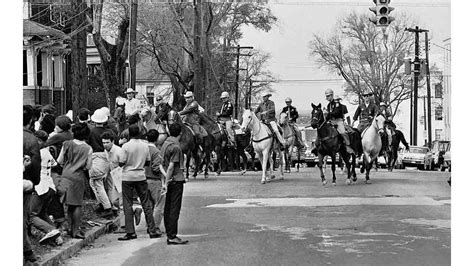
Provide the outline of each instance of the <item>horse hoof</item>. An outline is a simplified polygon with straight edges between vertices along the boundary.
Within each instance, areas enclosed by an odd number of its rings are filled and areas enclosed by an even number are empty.
[[[266,182],[267,181],[263,180],[262,179],[261,184],[265,184]]]
[[[365,184],[372,184],[371,180],[367,180],[366,179]]]
[[[284,177],[282,176],[278,179],[280,180],[284,180]]]
[[[336,186],[336,182],[333,181],[332,184],[334,186]]]
[[[322,181],[323,186],[327,184],[327,181],[325,180]]]
[[[240,175],[243,175],[247,172],[244,170],[240,172]]]
[[[351,185],[351,180],[349,179],[346,180],[346,185]]]
[[[209,174],[205,174],[204,177],[206,180],[209,176]]]
[[[219,173],[214,173],[215,176],[219,176],[221,174]]]

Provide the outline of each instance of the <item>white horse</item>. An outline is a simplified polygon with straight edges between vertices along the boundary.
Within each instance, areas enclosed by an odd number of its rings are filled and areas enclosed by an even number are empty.
[[[271,132],[268,126],[259,121],[255,114],[251,111],[247,109],[242,113],[243,120],[241,128],[244,132],[248,127],[251,133],[252,143],[255,152],[258,156],[262,167],[262,176],[261,183],[264,184],[270,180],[266,178],[267,161],[271,162],[270,163],[270,179],[276,178],[273,172],[273,165],[274,163],[271,155],[274,150],[279,152],[281,161],[280,166],[280,172],[281,174],[280,179],[283,179],[283,165],[285,165],[285,157],[283,152],[279,150],[279,145],[276,144]]]
[[[378,158],[382,145],[381,138],[379,134],[383,131],[383,127],[385,120],[384,116],[378,115],[373,120],[371,125],[362,132],[362,137],[363,159],[363,164],[360,172],[366,171],[366,179],[365,184],[371,184],[369,177],[370,170],[374,161]]]
[[[289,123],[289,118],[287,114],[288,113],[280,113],[279,122],[280,126],[282,127],[283,133],[283,138],[284,138],[286,142],[286,146],[284,151],[285,159],[286,163],[285,168],[288,172],[291,172],[291,158],[292,152],[296,142],[296,136],[294,132]],[[299,163],[298,164],[297,171],[299,171]],[[298,149],[297,156],[299,157],[299,151]],[[299,158],[297,158],[299,162]]]

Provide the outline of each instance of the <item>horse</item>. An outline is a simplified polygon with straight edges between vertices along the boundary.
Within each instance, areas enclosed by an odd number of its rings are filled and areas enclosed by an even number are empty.
[[[204,172],[205,179],[208,177],[208,173],[209,165],[211,161],[211,153],[214,148],[217,156],[218,168],[216,171],[216,175],[220,175],[221,171],[221,167],[220,163],[223,157],[223,151],[227,143],[227,138],[222,129],[220,125],[205,113],[199,113],[198,115],[200,119],[200,124],[204,127],[208,134],[203,141],[204,142],[202,146],[204,154],[203,162],[205,167]]]
[[[188,126],[183,123],[177,111],[172,108],[168,103],[163,103],[159,104],[156,108],[156,119],[155,121],[159,123],[168,122],[169,124],[176,123],[180,124],[182,129],[181,133],[179,137],[180,146],[183,152],[186,156],[186,180],[189,180],[189,170],[190,160],[192,156],[195,161],[195,165],[198,166],[200,165],[200,158],[198,154],[199,146],[196,139],[191,130]],[[198,170],[198,167],[195,167],[193,177],[196,178]]]
[[[311,152],[318,156],[318,166],[323,185],[328,184],[324,174],[323,165],[323,161],[325,156],[331,157],[331,168],[333,177],[332,184],[336,186],[336,177],[335,173],[336,167],[336,154],[339,153],[347,168],[347,175],[346,184],[349,185],[357,180],[355,172],[355,155],[351,156],[351,155],[347,153],[343,140],[334,126],[330,122],[326,120],[322,110],[321,111],[320,104],[316,106],[312,104],[313,109],[311,115],[311,127],[317,129],[318,139],[318,145]],[[352,165],[350,159],[352,157]]]
[[[280,113],[279,122],[280,125],[283,131],[283,137],[285,140],[287,145],[284,150],[284,154],[286,163],[285,168],[288,172],[291,172],[291,158],[292,152],[296,143],[296,136],[290,124],[289,123],[289,118],[287,114],[288,113]],[[300,158],[300,154],[301,153],[297,152],[298,160],[299,162]],[[298,170],[296,171],[299,171],[299,166],[298,164]]]
[[[366,170],[366,179],[365,184],[371,184],[370,177],[369,179],[370,170],[374,162],[379,155],[382,147],[382,143],[380,135],[383,131],[383,127],[385,120],[384,116],[379,114],[372,121],[371,125],[362,132],[362,140],[363,158],[363,162],[361,168],[362,173]]]
[[[267,125],[258,120],[257,116],[250,109],[245,109],[242,116],[243,120],[241,127],[244,131],[249,128],[252,138],[252,144],[256,154],[258,155],[262,168],[262,173],[261,184],[265,184],[265,183],[270,180],[266,178],[267,163],[269,160],[270,164],[269,170],[270,172],[270,179],[274,179],[276,177],[273,173],[273,160],[271,157],[272,151],[277,150],[280,152],[280,159],[284,162],[280,164],[280,179],[282,180],[284,175],[283,170],[283,164],[285,164],[285,158],[283,152],[279,150],[279,145],[276,144],[272,133]]]
[[[125,111],[125,104],[121,105],[117,105],[117,106],[115,109],[113,117],[116,122],[117,122],[116,126],[119,133],[124,131],[129,126],[126,118]]]
[[[235,157],[237,167],[240,167],[240,157],[242,158],[243,162],[243,167],[241,170],[240,174],[242,175],[246,173],[247,172],[248,164],[248,159],[245,153],[246,150],[249,153],[252,165],[252,169],[255,170],[255,153],[252,146],[251,141],[251,134],[249,130],[244,131],[239,127],[241,126],[236,125],[237,128],[235,129],[236,133],[235,135],[236,149],[236,159]]]
[[[409,145],[406,140],[404,134],[399,130],[394,129],[394,133],[392,136],[392,141],[391,145],[388,145],[388,138],[387,134],[383,134],[382,137],[382,151],[381,151],[384,155],[385,159],[387,163],[387,167],[388,171],[393,171],[393,169],[396,163],[398,157],[398,153],[400,142],[408,149],[409,149]]]

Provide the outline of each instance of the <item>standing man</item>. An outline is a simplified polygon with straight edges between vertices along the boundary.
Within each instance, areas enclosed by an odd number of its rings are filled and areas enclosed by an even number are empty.
[[[360,117],[360,121],[358,127],[359,132],[362,134],[365,129],[372,123],[372,119],[375,117],[378,112],[378,110],[377,106],[373,103],[372,103],[370,98],[373,94],[370,92],[368,92],[363,94],[363,103],[360,104],[357,109],[354,115],[353,119],[353,123]]]
[[[194,99],[194,95],[192,91],[187,91],[185,95],[184,95],[186,102],[186,104],[183,110],[177,113],[181,116],[184,116],[183,121],[186,122],[191,125],[193,130],[196,135],[199,144],[202,144],[205,137],[208,135],[206,131],[203,127],[199,125],[199,118],[198,113],[200,112],[199,110],[199,106],[198,102]]]
[[[262,101],[256,109],[255,112],[258,118],[259,115],[261,120],[264,124],[270,125],[269,127],[273,134],[277,136],[277,141],[279,142],[281,151],[285,149],[284,148],[285,142],[279,131],[277,127],[275,113],[275,105],[273,101],[269,100],[269,98],[273,95],[270,93],[266,93],[263,97],[263,103]]]
[[[232,122],[233,107],[232,103],[229,100],[229,93],[225,91],[221,93],[221,97],[220,97],[223,102],[220,112],[216,112],[216,115],[220,124],[225,125],[225,126],[229,140],[229,146],[231,147],[235,147],[235,133],[233,129],[233,120]]]
[[[25,168],[23,174],[23,182],[28,184],[27,189],[23,191],[23,255],[25,262],[35,262],[37,259],[33,252],[28,234],[27,224],[30,214],[30,202],[34,186],[38,185],[40,181],[41,163],[41,159],[39,145],[37,139],[30,130],[32,127],[34,122],[33,115],[33,107],[29,105],[23,105],[23,156],[27,158],[30,163]]]
[[[139,139],[140,134],[138,125],[131,125],[129,128],[130,141],[124,144],[122,148],[124,155],[120,164],[123,165],[122,185],[123,203],[125,218],[125,222],[126,234],[122,237],[118,238],[119,241],[125,241],[138,238],[135,232],[134,219],[134,215],[132,207],[133,197],[133,190],[137,193],[143,208],[150,238],[157,238],[161,236],[158,232],[157,234],[153,217],[153,209],[148,190],[148,185],[146,179],[144,166],[147,161],[150,161],[150,156],[148,147],[146,143]]]
[[[304,146],[302,138],[301,133],[296,124],[296,120],[299,116],[298,112],[296,108],[292,106],[292,99],[288,97],[288,98],[285,99],[286,106],[282,109],[281,113],[286,113],[289,120],[289,124],[297,138],[297,147],[299,148],[303,148]]]
[[[125,93],[126,93],[127,98],[125,101],[125,114],[127,118],[132,115],[137,114],[138,114],[141,108],[141,105],[139,100],[135,98],[136,92],[136,91],[131,88],[128,88]]]
[[[326,109],[326,120],[329,120],[332,124],[337,126],[337,130],[342,137],[346,147],[346,151],[350,154],[354,152],[350,145],[350,141],[349,137],[346,132],[344,124],[344,114],[342,105],[334,100],[334,94],[332,89],[327,89],[325,92],[326,100],[329,102]]]
[[[180,124],[174,123],[169,125],[170,136],[165,141],[161,149],[163,161],[163,168],[167,171],[164,173],[165,181],[164,191],[166,191],[166,197],[164,211],[164,221],[167,238],[167,245],[179,245],[188,243],[188,240],[183,240],[177,237],[178,231],[178,221],[182,203],[183,187],[185,182],[185,178],[183,173],[184,165],[184,156],[180,147],[180,144],[177,138],[181,132],[181,128]]]

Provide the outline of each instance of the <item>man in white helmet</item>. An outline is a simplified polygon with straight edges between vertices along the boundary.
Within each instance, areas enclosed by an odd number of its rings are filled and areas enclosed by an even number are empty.
[[[325,111],[326,113],[326,119],[330,121],[332,124],[337,126],[337,130],[342,137],[346,147],[346,151],[349,153],[354,153],[354,151],[350,145],[350,140],[348,135],[346,132],[344,124],[344,110],[341,104],[335,101],[334,97],[334,93],[332,89],[327,89],[325,92],[326,100],[329,102]]]
[[[302,138],[301,133],[296,124],[296,120],[299,116],[298,112],[296,108],[297,107],[292,106],[292,99],[288,97],[288,98],[285,99],[286,106],[282,109],[281,113],[286,113],[289,120],[289,124],[293,131],[297,139],[297,144],[296,142],[297,147],[301,148],[304,147],[303,141]]]
[[[192,91],[187,91],[184,96],[185,100],[186,100],[186,104],[182,111],[178,112],[179,116],[184,116],[183,121],[191,125],[193,130],[196,135],[199,144],[202,144],[205,137],[208,135],[206,131],[203,127],[199,125],[199,118],[198,113],[200,112],[199,105],[195,99],[194,101],[194,95]]]
[[[232,119],[233,111],[233,106],[229,99],[229,97],[230,97],[228,92],[225,91],[221,93],[221,97],[220,97],[223,102],[222,106],[221,107],[220,112],[216,112],[216,115],[218,119],[219,123],[220,123],[225,126],[227,133],[229,141],[229,146],[234,147],[235,147],[235,134],[233,128],[233,123]]]
[[[277,139],[280,144],[280,149],[284,151],[285,141],[279,132],[276,122],[275,111],[275,105],[273,101],[269,100],[269,99],[272,95],[271,93],[267,93],[263,95],[263,100],[255,110],[255,114],[261,119],[263,123],[268,124],[269,124],[273,134],[277,136]]]

